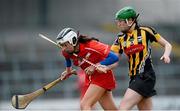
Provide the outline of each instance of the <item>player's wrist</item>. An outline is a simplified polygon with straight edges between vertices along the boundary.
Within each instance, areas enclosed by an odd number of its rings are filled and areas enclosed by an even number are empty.
[[[71,73],[72,69],[72,67],[66,67],[66,71],[68,74]]]

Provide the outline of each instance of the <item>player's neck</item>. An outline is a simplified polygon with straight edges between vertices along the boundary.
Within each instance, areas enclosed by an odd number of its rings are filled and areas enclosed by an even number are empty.
[[[134,31],[136,24],[134,23],[129,30],[128,33],[132,33]]]

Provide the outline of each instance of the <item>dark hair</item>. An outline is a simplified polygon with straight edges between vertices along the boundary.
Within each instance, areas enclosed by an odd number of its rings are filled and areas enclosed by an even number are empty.
[[[85,43],[90,41],[93,40],[100,41],[98,39],[94,37],[90,37],[83,35],[79,35],[78,38],[78,42],[81,43]]]

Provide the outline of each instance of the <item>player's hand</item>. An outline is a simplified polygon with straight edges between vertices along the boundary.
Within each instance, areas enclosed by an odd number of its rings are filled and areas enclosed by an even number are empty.
[[[97,67],[96,70],[101,73],[107,73],[108,69],[108,67],[104,65],[98,64],[97,63]]]
[[[63,80],[64,80],[70,77],[72,74],[77,75],[76,70],[74,69],[72,70],[70,71],[72,72],[67,73],[66,69],[60,76],[60,79]]]
[[[95,69],[95,67],[94,66],[90,66],[88,67],[84,70],[87,75],[92,75],[94,73]]]
[[[159,59],[162,60],[165,62],[163,63],[170,63],[170,57],[165,55],[164,55]]]

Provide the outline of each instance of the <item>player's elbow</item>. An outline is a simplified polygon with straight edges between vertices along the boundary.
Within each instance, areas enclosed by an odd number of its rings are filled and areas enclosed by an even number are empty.
[[[167,46],[170,51],[172,48],[172,46],[168,41],[166,44],[166,48]]]
[[[119,60],[119,58],[116,54],[114,57],[114,63],[118,62]]]
[[[111,51],[109,54],[109,58],[112,58],[110,59],[111,63],[109,64],[113,64],[119,61],[119,58],[115,53]]]

